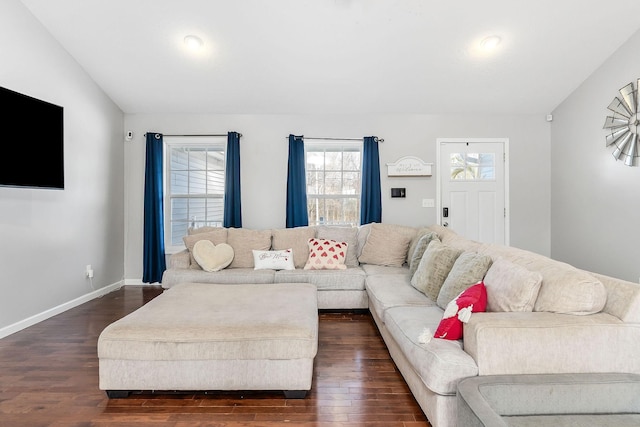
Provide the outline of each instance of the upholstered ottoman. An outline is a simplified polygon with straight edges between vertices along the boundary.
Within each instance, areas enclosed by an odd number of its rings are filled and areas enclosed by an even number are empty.
[[[640,426],[640,375],[620,373],[585,373],[581,374],[511,375],[479,376],[463,379],[458,383],[457,400],[457,425],[461,427],[541,427],[545,426],[562,427],[635,427]]]
[[[161,391],[199,390],[283,390],[286,397],[302,398],[311,387],[314,361],[318,344],[318,320],[316,287],[306,283],[282,284],[250,284],[231,285],[184,283],[173,287],[132,313],[106,327],[99,336],[98,345],[99,371],[99,387],[111,397],[126,397],[132,391],[150,390]]]

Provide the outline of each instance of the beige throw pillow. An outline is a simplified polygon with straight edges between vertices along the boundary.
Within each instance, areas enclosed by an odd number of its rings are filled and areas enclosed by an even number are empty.
[[[415,273],[411,279],[411,285],[415,288],[424,293],[432,301],[436,302],[441,288],[456,260],[463,251],[446,245],[434,239],[427,247]]]
[[[193,255],[193,250],[195,243],[201,240],[209,240],[214,246],[222,243],[226,243],[227,239],[227,228],[213,228],[212,226],[210,231],[194,233],[183,237],[183,241],[190,254],[190,269],[201,269],[200,265],[198,264]]]
[[[255,230],[240,228],[228,228],[227,243],[232,246],[235,255],[230,267],[233,268],[255,268],[252,250],[260,250],[265,251],[270,249],[271,245],[271,230]]]
[[[361,255],[358,259],[360,263],[367,264],[371,264],[384,266],[401,267],[406,261],[408,249],[412,235],[403,233],[400,226],[389,225],[374,223],[364,245]],[[403,227],[408,229],[410,227]]]
[[[358,248],[358,241],[357,237],[358,229],[357,227],[340,226],[328,226],[324,225],[317,228],[317,238],[322,239],[335,240],[339,242],[346,242],[348,246],[345,263],[346,267],[356,267],[359,265],[357,252]]]
[[[221,270],[228,266],[232,261],[234,257],[233,247],[225,243],[222,243],[215,245],[208,240],[199,240],[194,244],[193,253],[195,260],[202,269],[209,272],[213,272]]]
[[[461,254],[456,260],[440,290],[436,301],[438,306],[444,310],[450,302],[467,289],[476,284],[482,281],[492,262],[489,256],[479,254],[474,252],[466,251]]]
[[[534,305],[534,311],[542,311],[568,314],[585,315],[601,312],[605,305],[607,298],[607,293],[603,283],[587,272],[578,269],[568,264],[555,261],[539,271],[544,278]]]
[[[542,276],[537,272],[530,271],[525,268],[500,257],[493,262],[485,276],[484,281],[487,292],[487,311],[498,312],[508,312],[517,311],[530,312],[533,310],[540,288],[542,281]]]
[[[272,250],[282,250],[291,249],[293,253],[293,261],[296,268],[302,268],[305,266],[309,252],[307,243],[310,238],[314,238],[316,233],[315,228],[308,226],[301,227],[280,229],[276,229],[272,230]]]

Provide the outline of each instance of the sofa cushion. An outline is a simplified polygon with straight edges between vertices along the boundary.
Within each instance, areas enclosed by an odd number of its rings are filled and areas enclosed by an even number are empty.
[[[465,290],[451,301],[448,304],[444,312],[443,317],[434,334],[435,338],[454,340],[462,338],[463,334],[463,324],[468,322],[471,317],[471,313],[484,312],[486,308],[487,300],[487,293],[484,285],[481,281]]]
[[[359,265],[358,258],[358,241],[357,237],[358,227],[337,226],[330,226],[322,225],[317,228],[316,233],[317,238],[334,240],[348,243],[347,252],[345,262],[346,267],[356,267]]]
[[[414,245],[410,246],[409,253],[409,270],[411,277],[415,273],[427,247],[432,240],[440,240],[435,232],[428,231],[421,235]]]
[[[201,269],[168,269],[163,273],[162,282],[163,288],[170,288],[180,283],[208,283],[231,284],[269,284],[274,283],[275,277],[275,270],[254,270],[254,268],[226,268],[216,272],[208,272]]]
[[[434,339],[423,345],[418,340],[425,326],[435,330],[442,317],[443,310],[434,305],[429,307],[394,307],[387,309],[385,317],[385,326],[416,373],[429,390],[440,395],[455,396],[458,381],[463,378],[478,375],[478,368],[472,357],[463,350],[462,340],[450,340]]]
[[[276,250],[281,250],[292,249],[295,268],[303,268],[306,262],[309,254],[307,243],[309,238],[315,237],[316,231],[314,227],[307,226],[298,227],[272,230],[272,240],[271,249]]]
[[[232,286],[196,283],[183,283],[167,291],[135,311],[107,326],[99,336],[98,353],[101,359],[156,361],[254,360],[259,359],[282,360],[315,357],[317,350],[318,330],[317,303],[313,287],[307,284],[258,286],[251,284],[240,284]],[[206,375],[204,371],[185,371],[185,376]],[[274,310],[273,307],[286,307],[286,310]]]
[[[408,248],[412,238],[416,230],[409,227],[374,223],[364,245],[362,252],[358,259],[360,263],[373,264],[387,266],[401,266],[405,263],[407,258]]]
[[[186,248],[178,252],[170,255],[168,265],[167,264],[168,269],[189,269],[191,264],[190,255],[190,251]]]
[[[254,269],[258,270],[262,269],[285,270],[291,270],[295,269],[292,250],[290,249],[286,249],[284,250],[262,251],[253,250],[254,264],[255,265]]]
[[[225,243],[222,243],[215,245],[208,240],[199,240],[194,244],[193,251],[193,257],[202,269],[208,272],[218,271],[225,268],[232,262],[234,255],[233,248],[229,245]]]
[[[274,279],[276,283],[310,283],[316,286],[319,291],[324,290],[357,291],[363,291],[365,288],[365,282],[366,276],[363,270],[358,267],[353,268],[348,268],[344,270],[306,270],[302,269],[288,270],[281,270],[276,272]]]
[[[358,243],[357,248],[357,258],[359,258],[366,243],[366,241],[369,235],[373,225],[373,223],[368,223],[358,227],[357,236]]]
[[[392,307],[407,306],[432,306],[436,303],[429,299],[421,292],[409,285],[409,276],[405,276],[397,275],[383,275],[367,276],[366,281],[366,288],[369,299],[369,309],[375,312],[378,318],[385,322],[385,316],[386,310]]]
[[[583,315],[597,313],[604,308],[607,297],[606,290],[603,284],[595,277],[566,263],[550,259],[550,258],[521,249],[494,244],[486,244],[479,252],[489,255],[494,259],[501,256],[531,271],[539,272],[542,277],[542,283],[534,307],[534,311],[543,311],[567,314]]]
[[[234,258],[230,266],[232,268],[254,268],[253,250],[269,250],[271,247],[271,230],[255,230],[240,228],[228,228],[227,243],[233,247],[234,251]]]
[[[541,272],[543,279],[534,307],[534,311],[545,311],[558,313],[582,315],[598,313],[603,309],[606,302],[607,295],[603,284],[590,274],[581,271],[567,264],[562,265],[550,265]]]
[[[227,228],[221,228],[207,227],[207,231],[202,231],[202,229],[195,229],[200,231],[198,231],[183,237],[183,241],[190,254],[190,269],[202,269],[193,256],[193,248],[196,242],[200,240],[209,240],[212,244],[216,245],[227,242]]]
[[[327,239],[312,238],[308,240],[308,246],[309,256],[304,267],[305,270],[343,270],[347,268],[345,264],[346,254],[348,247],[348,243]]]
[[[434,240],[428,246],[420,262],[416,271],[411,279],[411,285],[423,293],[433,301],[437,301],[438,295],[442,286],[454,264],[457,258],[462,254],[463,250],[454,248]]]
[[[491,257],[473,252],[465,251],[456,260],[451,270],[447,276],[439,292],[437,299],[437,303],[442,309],[446,309],[449,303],[461,293],[468,288],[483,280],[486,273],[492,262]]]
[[[382,266],[370,264],[363,264],[359,266],[366,272],[367,276],[380,275],[400,275],[407,278],[408,281],[410,279],[408,267],[404,266],[400,267],[396,267]]]
[[[480,375],[558,373],[565,372],[579,373],[592,372],[640,372],[640,328],[636,325],[623,324],[619,319],[606,313],[598,313],[587,316],[578,316],[546,312],[505,312],[495,313],[488,312],[474,314],[464,328],[464,348],[478,364]]]
[[[532,311],[539,292],[542,280],[542,276],[537,272],[532,272],[499,256],[492,264],[485,275],[484,282],[487,289],[487,311],[495,312],[516,311]]]

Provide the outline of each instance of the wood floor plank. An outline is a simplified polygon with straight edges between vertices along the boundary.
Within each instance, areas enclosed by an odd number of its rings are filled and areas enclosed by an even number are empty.
[[[0,426],[23,427],[113,427],[117,426],[200,427],[288,426],[317,427],[426,427],[430,426],[390,357],[370,315],[365,312],[321,312],[319,326],[319,350],[314,365],[313,387],[305,399],[285,399],[281,392],[234,392],[210,391],[167,393],[146,391],[134,393],[126,399],[109,399],[98,387],[97,339],[102,330],[112,322],[135,310],[161,293],[161,288],[153,286],[123,288],[44,321],[0,340]]]

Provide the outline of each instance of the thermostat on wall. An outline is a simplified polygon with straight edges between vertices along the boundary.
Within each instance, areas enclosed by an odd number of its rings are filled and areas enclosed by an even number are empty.
[[[406,189],[404,188],[391,188],[391,197],[394,198],[405,198],[406,196]]]

